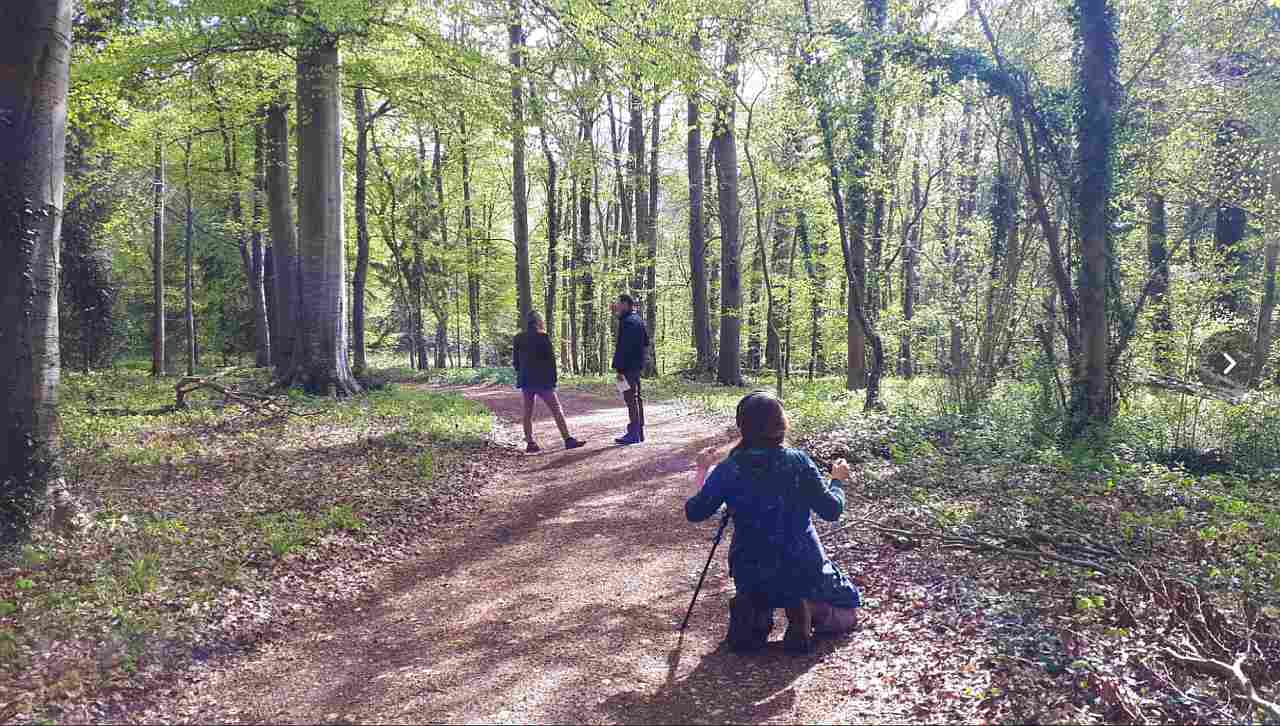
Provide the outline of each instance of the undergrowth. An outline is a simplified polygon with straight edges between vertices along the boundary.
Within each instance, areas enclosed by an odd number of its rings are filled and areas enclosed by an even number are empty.
[[[345,402],[312,398],[290,391],[287,416],[251,411],[197,394],[188,410],[172,411],[175,378],[153,379],[133,365],[108,371],[64,374],[60,395],[64,473],[86,514],[81,530],[68,539],[52,528],[38,527],[28,545],[6,556],[0,576],[0,711],[29,714],[48,704],[77,700],[99,687],[143,670],[159,671],[189,655],[196,644],[260,626],[253,601],[283,575],[326,552],[354,548],[366,553],[380,551],[468,502],[474,484],[464,476],[491,433],[492,418],[483,407],[455,395],[392,383]],[[266,374],[247,369],[221,372],[243,389],[263,388]],[[361,584],[356,573],[324,595],[338,597]],[[370,372],[394,381],[396,370]]]

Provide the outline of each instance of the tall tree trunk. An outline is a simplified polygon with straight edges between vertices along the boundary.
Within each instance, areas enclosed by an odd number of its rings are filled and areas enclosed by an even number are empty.
[[[638,77],[629,97],[630,119],[629,125],[631,158],[630,167],[632,178],[633,204],[636,242],[633,248],[634,256],[629,271],[630,275],[628,285],[629,289],[643,298],[644,294],[644,272],[648,245],[649,223],[648,214],[649,204],[646,145],[646,136],[642,101],[640,95]]]
[[[903,279],[902,294],[903,328],[900,345],[898,371],[900,376],[910,380],[916,371],[913,352],[913,341],[914,337],[913,322],[919,287],[918,268],[924,202],[920,178],[920,169],[923,147],[925,110],[922,105],[917,107],[916,113],[918,121],[912,165],[911,212],[903,227],[902,275]]]
[[[578,214],[580,178],[580,172],[571,164],[569,168],[571,176],[569,204],[569,235],[572,251],[568,263],[569,270],[566,306],[569,321],[571,369],[575,375],[582,371],[579,339],[578,290],[579,269],[583,267],[584,251],[578,228]]]
[[[727,39],[724,59],[726,84],[730,90],[717,105],[713,142],[718,183],[718,196],[721,237],[721,263],[722,267],[720,345],[717,379],[722,385],[743,386],[740,357],[742,312],[739,186],[736,135],[736,92],[739,82],[739,64],[738,30],[732,28]]]
[[[556,160],[547,142],[545,127],[540,130],[543,151],[547,162],[546,200],[547,212],[547,243],[546,288],[544,304],[546,330],[553,335],[558,333],[555,324],[557,297],[557,277],[559,264],[558,253],[558,244],[560,217],[558,186],[558,168]]]
[[[582,362],[582,371],[601,373],[604,369],[598,348],[596,310],[596,293],[591,266],[594,257],[591,253],[591,215],[593,188],[590,174],[584,178],[579,177],[578,190],[579,217],[576,230],[578,235],[575,263],[580,282],[582,332],[581,336]],[[594,145],[593,122],[585,108],[580,123],[580,142],[592,148],[589,157],[594,158]]]
[[[883,51],[876,49],[864,65],[865,96],[859,114],[855,140],[854,170],[849,187],[849,236],[850,250],[847,256],[851,263],[847,272],[849,278],[848,303],[851,314],[849,328],[849,364],[846,385],[849,390],[867,388],[865,409],[880,409],[879,385],[883,370],[883,348],[879,337],[872,328],[865,309],[866,292],[865,239],[868,223],[868,186],[871,160],[875,155],[876,99],[883,63]],[[886,17],[886,0],[866,0],[864,9],[868,27],[883,33]],[[873,350],[870,371],[865,368],[865,344],[870,343]]]
[[[26,538],[30,522],[43,503],[49,481],[57,475],[58,453],[57,389],[60,372],[58,333],[58,273],[63,202],[67,103],[72,7],[71,0],[10,0],[0,5],[0,74],[0,194],[0,371],[0,409],[4,414],[3,432],[0,436],[0,546],[9,546]]]
[[[689,243],[689,262],[691,278],[692,336],[696,358],[694,368],[698,373],[710,369],[713,357],[709,318],[706,259],[706,227],[705,223],[701,120],[699,96],[695,86],[689,91],[687,103],[687,134],[686,153],[689,199],[688,235]],[[699,56],[701,49],[700,35],[696,29],[691,41],[691,50],[695,56]]]
[[[354,354],[353,373],[358,376],[362,375],[367,366],[365,336],[365,300],[369,261],[370,239],[367,204],[369,131],[371,123],[364,87],[357,87],[354,91],[354,104],[356,137],[354,203],[357,245],[355,266],[352,283],[352,345]]]
[[[650,121],[652,137],[650,147],[647,211],[646,240],[646,251],[644,268],[644,279],[646,324],[650,334],[656,341],[658,297],[656,277],[657,239],[657,217],[659,193],[659,178],[658,159],[660,136],[660,102],[655,101],[652,106]],[[644,374],[648,377],[657,377],[656,354],[657,345],[650,345],[647,350]]]
[[[298,126],[299,259],[300,298],[299,327],[300,346],[294,362],[295,379],[311,392],[339,396],[356,394],[362,390],[352,375],[348,357],[343,204],[339,51],[336,37],[327,35],[297,50]]]
[[[471,368],[478,368],[481,363],[480,296],[480,270],[482,265],[478,242],[475,238],[471,184],[471,176],[468,132],[465,112],[460,112],[459,117],[460,151],[462,171],[463,203],[463,220],[467,266],[467,293],[470,330],[469,357]],[[522,320],[528,315],[526,311],[521,313]]]
[[[527,197],[525,165],[525,134],[523,88],[524,84],[523,57],[525,40],[522,25],[521,0],[510,0],[509,53],[512,70],[511,96],[512,100],[512,156],[513,228],[516,252],[516,282],[518,307],[521,320],[525,320],[533,308],[531,284]]]
[[[152,299],[152,363],[151,376],[156,377],[163,376],[165,372],[166,349],[165,350],[164,249],[165,183],[163,149],[162,141],[157,133],[154,149],[153,184]]]
[[[444,148],[440,131],[438,127],[433,130],[433,148],[431,174],[432,183],[436,193],[436,206],[435,211],[436,223],[440,232],[440,246],[442,250],[448,249],[448,231],[443,179]],[[447,331],[449,314],[448,301],[448,278],[442,273],[439,283],[441,291],[437,305],[438,331],[440,325]],[[463,338],[460,328],[461,322],[460,310],[457,316],[458,328],[455,340],[457,347],[457,367],[461,368],[461,346]],[[469,205],[463,205],[464,217],[469,214]],[[436,358],[439,364],[441,354],[438,349]],[[461,295],[456,295],[459,306]]]
[[[272,347],[273,361],[278,379],[284,381],[291,375],[299,343],[297,329],[300,318],[300,300],[301,294],[297,231],[293,216],[292,185],[290,179],[290,163],[287,107],[281,101],[268,106],[266,123],[268,164],[266,170],[266,180],[275,288],[273,313],[278,334]]]
[[[1215,250],[1220,256],[1219,282],[1221,291],[1217,301],[1219,309],[1225,315],[1239,315],[1245,311],[1243,270],[1246,254],[1242,244],[1247,226],[1247,213],[1240,205],[1245,195],[1243,181],[1247,173],[1245,163],[1246,129],[1242,122],[1227,119],[1219,125],[1214,141],[1219,189],[1215,225]]]
[[[263,369],[271,366],[271,347],[269,313],[265,291],[264,208],[266,189],[265,173],[266,153],[264,122],[260,119],[255,121],[254,134],[254,188],[252,206],[252,240],[250,274],[248,281],[254,316],[255,366]]]
[[[1112,189],[1112,160],[1116,90],[1117,47],[1114,16],[1107,0],[1076,0],[1081,48],[1079,72],[1082,110],[1077,132],[1078,157],[1081,168],[1078,201],[1079,208],[1081,265],[1079,298],[1084,377],[1073,381],[1072,414],[1072,432],[1078,436],[1091,426],[1109,422],[1112,414],[1111,382],[1108,368],[1109,338],[1107,299],[1110,283],[1109,207]]]
[[[185,212],[184,259],[185,265],[184,292],[184,317],[186,337],[187,376],[194,376],[196,364],[196,334],[193,301],[193,266],[195,229],[193,191],[191,175],[192,136],[188,136],[185,146],[184,166]]]
[[[629,266],[633,256],[633,208],[634,198],[632,183],[634,177],[635,153],[635,138],[629,126],[627,136],[627,152],[624,174],[622,151],[612,95],[607,96],[607,108],[610,124],[610,137],[618,200],[618,218],[619,226],[615,249],[614,259],[621,262],[619,266],[623,272],[618,289],[625,290],[630,280]]]
[[[759,251],[759,244],[757,239],[756,250],[752,253],[750,272],[747,278],[747,285],[750,291],[746,318],[747,340],[747,368],[754,373],[759,373],[762,361],[762,341],[760,336],[759,311],[761,301],[760,290],[762,276],[761,257]]]
[[[1157,368],[1166,373],[1173,373],[1173,324],[1168,296],[1169,286],[1169,253],[1167,243],[1167,224],[1166,203],[1163,194],[1152,190],[1147,196],[1148,222],[1147,226],[1148,260],[1149,274],[1153,279],[1151,301],[1154,308],[1153,324],[1154,344],[1154,361]]]
[[[810,346],[807,376],[810,381],[823,370],[821,363],[823,355],[822,336],[822,293],[815,250],[810,240],[807,216],[802,208],[796,210],[796,233],[805,263],[806,272],[810,285]]]
[[[784,367],[782,333],[785,319],[789,330],[789,307],[784,310],[782,305],[769,311],[766,323],[765,365],[774,370]],[[782,209],[777,212],[774,223],[772,260],[774,265],[773,270],[780,273],[789,235],[786,221],[790,214],[789,210]],[[788,298],[790,295],[790,281],[788,276]]]
[[[1272,319],[1276,303],[1276,282],[1277,262],[1280,257],[1280,170],[1273,170],[1269,179],[1270,193],[1268,197],[1271,206],[1269,217],[1271,227],[1267,230],[1268,238],[1265,247],[1265,261],[1263,285],[1263,296],[1260,308],[1253,357],[1253,369],[1250,376],[1250,385],[1257,386],[1261,380],[1270,353],[1273,337]]]

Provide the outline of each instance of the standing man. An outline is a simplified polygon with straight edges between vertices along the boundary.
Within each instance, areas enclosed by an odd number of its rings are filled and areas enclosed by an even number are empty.
[[[621,294],[610,310],[619,317],[619,326],[612,366],[617,375],[618,388],[622,393],[628,409],[629,423],[626,435],[614,440],[620,445],[629,445],[644,441],[644,412],[641,388],[641,375],[646,358],[646,349],[651,343],[642,318],[636,313],[633,298],[627,294]]]

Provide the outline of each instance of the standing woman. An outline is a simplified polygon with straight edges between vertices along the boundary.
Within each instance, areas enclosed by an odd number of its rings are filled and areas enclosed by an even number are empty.
[[[540,397],[550,410],[564,440],[566,450],[582,447],[584,442],[571,436],[555,389],[558,381],[554,349],[541,317],[537,312],[530,312],[527,318],[525,331],[516,335],[513,341],[513,365],[517,374],[517,387],[523,391],[523,423],[527,453],[535,453],[541,450],[533,437],[532,422],[535,399]]]

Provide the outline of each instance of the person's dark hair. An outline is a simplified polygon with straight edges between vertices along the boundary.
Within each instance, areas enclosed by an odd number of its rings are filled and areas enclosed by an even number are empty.
[[[542,325],[542,318],[540,314],[534,310],[528,313],[526,320],[526,329],[530,332],[536,332],[538,328]]]
[[[618,302],[623,303],[633,308],[635,304],[634,298],[630,294],[625,293],[618,295]]]
[[[782,403],[773,395],[766,391],[756,391],[742,398],[736,409],[736,423],[742,437],[731,453],[752,448],[775,448],[783,446],[788,428],[788,422]]]

